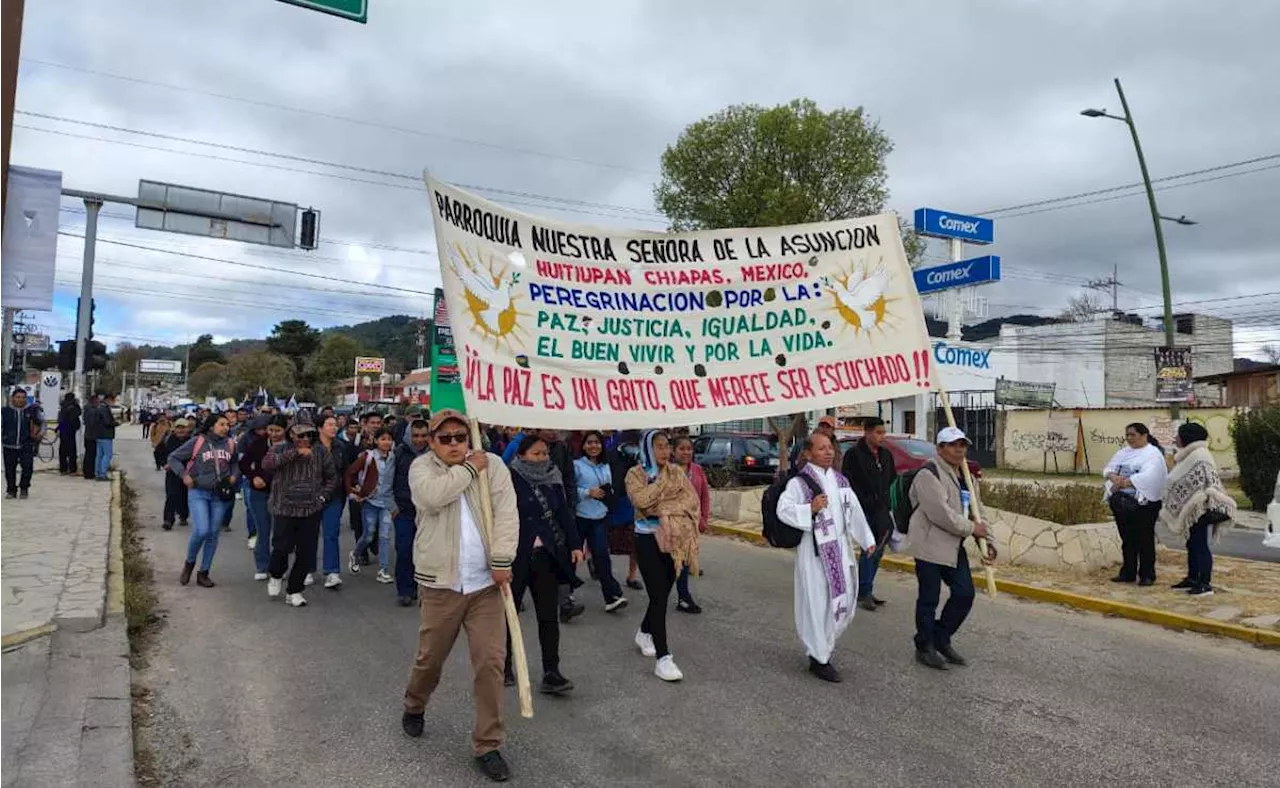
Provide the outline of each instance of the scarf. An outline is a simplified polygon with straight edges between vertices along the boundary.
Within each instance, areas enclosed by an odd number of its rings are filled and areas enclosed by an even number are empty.
[[[842,522],[848,524],[850,516],[851,496],[840,495],[838,500],[830,502],[829,506],[815,513],[812,520],[812,529],[817,555],[823,566],[828,583],[830,605],[836,623],[852,614],[851,590],[846,583],[844,553],[831,511],[831,505],[838,505],[844,509]],[[825,489],[824,471],[808,462],[800,472],[812,479],[820,489]],[[838,490],[851,489],[848,480],[840,473],[833,471]],[[808,485],[802,485],[806,502],[811,502],[814,496]]]
[[[1221,532],[1230,528],[1237,506],[1235,502],[1224,490],[1214,461],[1205,441],[1198,441],[1181,448],[1175,456],[1176,465],[1169,475],[1164,490],[1160,519],[1178,538],[1186,538],[1192,526],[1207,514],[1212,513],[1221,520],[1213,524],[1213,538],[1217,538]]]
[[[529,462],[518,456],[511,461],[509,468],[517,473],[534,488],[544,485],[557,484],[563,486],[563,477],[558,467],[549,460],[538,462]]]
[[[657,477],[659,470],[657,462],[654,456],[653,443],[657,436],[662,433],[658,430],[649,430],[644,433],[640,445],[640,453],[639,464],[644,469],[647,478],[651,481]]]

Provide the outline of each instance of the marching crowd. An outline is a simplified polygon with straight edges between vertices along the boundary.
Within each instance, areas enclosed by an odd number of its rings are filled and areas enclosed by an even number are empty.
[[[646,605],[633,640],[663,682],[683,680],[668,637],[667,618],[674,589],[677,612],[700,614],[690,581],[700,575],[699,536],[709,530],[711,492],[686,430],[558,432],[554,430],[489,427],[475,445],[471,423],[460,412],[411,409],[404,417],[301,411],[291,416],[265,406],[256,412],[153,413],[142,428],[154,447],[155,470],[165,474],[164,530],[190,525],[180,583],[215,587],[211,574],[220,534],[230,530],[233,508],[243,504],[256,581],[265,581],[268,596],[303,608],[306,589],[322,577],[324,589],[339,590],[346,574],[375,571],[374,581],[394,586],[399,606],[419,606],[419,643],[404,697],[402,728],[411,737],[423,734],[425,709],[460,630],[467,633],[477,708],[472,750],[481,771],[498,782],[511,776],[500,750],[503,742],[502,689],[516,682],[502,594],[508,586],[518,607],[531,598],[542,662],[541,693],[565,694],[574,688],[560,667],[559,624],[583,613],[581,566],[598,582],[602,610],[616,614],[628,605],[627,591],[644,591]],[[826,418],[794,450],[792,467],[761,498],[765,537],[776,546],[795,547],[794,615],[812,675],[832,683],[842,679],[832,660],[836,644],[857,610],[876,611],[885,603],[874,594],[875,574],[886,548],[903,551],[916,559],[915,658],[940,671],[967,663],[952,643],[975,601],[965,541],[989,536],[963,469],[971,442],[953,426],[937,431],[937,456],[918,470],[898,474],[881,419],[865,419],[861,438],[840,457],[833,419]],[[1212,593],[1210,541],[1230,523],[1235,505],[1221,488],[1202,426],[1182,424],[1172,473],[1145,425],[1127,428],[1127,443],[1103,473],[1124,546],[1124,563],[1116,582],[1154,583],[1154,524],[1158,517],[1188,540],[1188,576],[1174,586],[1195,595]],[[95,456],[85,458],[86,478],[106,478],[116,424],[110,396],[95,397],[82,416],[71,395],[63,403],[58,424],[83,421]],[[16,493],[11,461],[40,426],[18,390],[4,410],[5,471],[10,499]],[[345,556],[340,548],[344,509],[357,541]],[[624,581],[614,576],[613,555],[629,556]],[[995,561],[996,551],[987,538],[984,561]],[[25,497],[30,477],[26,470],[17,491]],[[951,593],[939,612],[943,584]]]

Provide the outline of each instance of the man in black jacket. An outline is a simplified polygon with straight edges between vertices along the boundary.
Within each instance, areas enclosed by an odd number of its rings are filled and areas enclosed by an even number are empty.
[[[858,605],[863,609],[873,611],[885,602],[873,596],[873,584],[885,546],[894,526],[890,504],[889,489],[897,474],[893,457],[883,443],[886,432],[884,420],[872,416],[864,421],[864,435],[843,458],[842,472],[849,480],[875,538],[877,549],[869,553],[864,552],[859,559]]]
[[[58,418],[58,430],[60,439],[59,450],[60,471],[61,475],[74,475],[77,469],[78,452],[76,442],[76,434],[81,428],[81,422],[82,410],[74,393],[67,393],[63,399]]]
[[[82,463],[83,478],[92,480],[95,476],[96,462],[96,446],[100,428],[98,424],[98,414],[99,396],[94,394],[89,399],[82,416],[84,428],[84,455]]]
[[[3,459],[6,488],[5,498],[12,499],[19,496],[23,499],[27,499],[33,471],[33,462],[36,444],[43,429],[43,421],[38,408],[28,404],[26,390],[14,387],[9,404],[3,407]]]
[[[395,503],[394,523],[395,555],[394,574],[399,606],[410,607],[418,600],[417,584],[414,578],[413,550],[416,533],[416,512],[408,480],[409,470],[413,463],[430,448],[430,433],[428,423],[421,419],[414,419],[406,429],[403,440],[397,444],[394,455],[394,466],[393,495]]]
[[[97,428],[95,460],[95,478],[100,481],[107,481],[111,462],[113,455],[113,445],[117,423],[113,409],[115,402],[115,395],[109,393],[101,396],[100,401],[95,410],[94,422]]]
[[[165,502],[163,510],[162,526],[163,530],[172,530],[176,517],[182,526],[188,526],[189,508],[187,489],[181,477],[168,468],[168,457],[175,450],[187,442],[191,432],[191,423],[185,418],[178,418],[173,423],[171,431],[164,437],[155,449],[156,460],[165,468]]]

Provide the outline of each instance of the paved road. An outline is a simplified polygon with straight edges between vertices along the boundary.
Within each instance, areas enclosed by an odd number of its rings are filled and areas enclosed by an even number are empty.
[[[535,699],[537,718],[520,720],[513,695],[508,705],[508,756],[520,784],[536,786],[1018,785],[1274,785],[1280,761],[1275,745],[1275,710],[1280,707],[1280,655],[1238,644],[1014,600],[980,601],[956,646],[974,660],[969,668],[936,674],[911,660],[913,582],[889,572],[878,592],[890,602],[881,613],[860,613],[836,652],[847,683],[828,686],[809,676],[793,629],[791,554],[710,538],[702,550],[707,574],[696,586],[706,613],[699,618],[672,614],[672,648],[687,678],[681,685],[662,684],[630,643],[642,609],[636,603],[617,617],[591,610],[563,631],[563,669],[579,686],[571,699]],[[313,589],[301,611],[267,599],[263,583],[255,583],[239,515],[234,538],[224,538],[214,568],[215,590],[177,585],[186,534],[158,529],[161,482],[141,441],[120,440],[116,450],[138,492],[168,622],[143,680],[156,691],[150,740],[168,785],[266,786],[278,784],[460,786],[488,784],[471,769],[468,740],[472,716],[464,647],[456,649],[428,713],[426,737],[410,741],[399,730],[400,699],[416,639],[416,610],[396,608],[392,591],[363,574],[335,593]],[[525,636],[533,638],[533,621],[526,612]],[[527,643],[536,663],[535,637]]]
[[[1264,533],[1261,531],[1236,528],[1223,535],[1218,543],[1213,546],[1214,554],[1257,560],[1275,563],[1280,563],[1280,549],[1264,547],[1262,543]],[[1179,542],[1171,537],[1162,537],[1163,543],[1176,549],[1185,550],[1185,542]]]

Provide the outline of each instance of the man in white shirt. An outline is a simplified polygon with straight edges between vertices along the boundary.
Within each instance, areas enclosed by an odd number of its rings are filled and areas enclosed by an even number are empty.
[[[402,727],[412,738],[423,735],[424,711],[460,630],[466,630],[474,678],[476,722],[473,732],[473,754],[481,771],[493,781],[508,781],[511,772],[499,751],[504,739],[502,712],[506,625],[501,586],[509,583],[519,532],[517,505],[509,471],[499,458],[469,446],[469,425],[463,413],[444,409],[430,418],[431,450],[414,460],[407,479],[416,512],[417,531],[414,543],[414,577],[419,586],[420,622],[418,650],[405,694]],[[491,528],[484,524],[479,481],[481,473],[488,473],[493,516]]]

